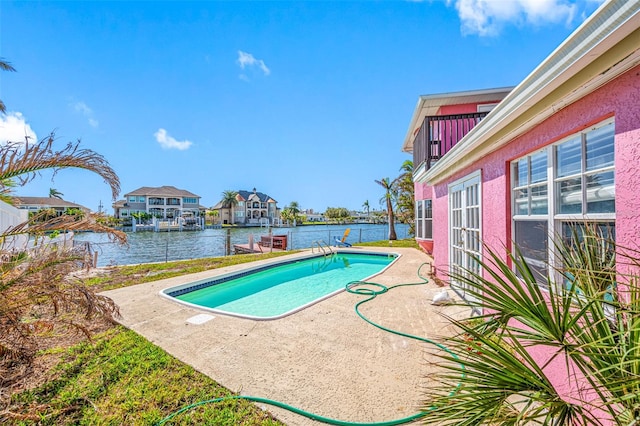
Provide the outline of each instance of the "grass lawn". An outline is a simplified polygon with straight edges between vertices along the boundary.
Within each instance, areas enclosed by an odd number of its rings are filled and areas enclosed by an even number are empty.
[[[173,357],[135,333],[120,326],[112,325],[89,341],[76,342],[71,346],[66,342],[41,351],[35,363],[46,368],[35,368],[27,389],[12,394],[8,402],[1,399],[0,423],[14,425],[153,425],[183,407],[205,400],[234,395],[230,391]],[[101,268],[96,276],[85,279],[86,284],[100,290],[108,290],[160,279],[290,254],[290,251],[255,255],[244,255],[117,267]],[[168,424],[177,425],[209,424],[216,425],[282,425],[267,413],[251,403],[241,400],[229,400],[223,402],[203,405],[172,418]],[[414,240],[393,241],[392,247],[417,247]],[[358,246],[389,246],[388,240],[375,243],[363,243]],[[8,395],[8,390],[0,388],[1,394]]]

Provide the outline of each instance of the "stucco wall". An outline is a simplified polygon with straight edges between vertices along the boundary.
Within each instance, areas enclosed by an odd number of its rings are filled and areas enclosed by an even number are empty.
[[[640,233],[640,197],[636,194],[640,183],[640,103],[636,100],[640,94],[640,65],[587,96],[559,111],[534,129],[515,139],[507,146],[487,156],[473,166],[459,172],[446,181],[436,184],[433,189],[434,240],[433,255],[439,278],[445,278],[444,274],[448,269],[448,184],[480,169],[482,178],[482,237],[489,246],[499,250],[510,238],[510,207],[508,165],[509,161],[541,148],[575,132],[579,131],[608,117],[615,116],[616,200],[616,237],[619,245],[637,247]]]

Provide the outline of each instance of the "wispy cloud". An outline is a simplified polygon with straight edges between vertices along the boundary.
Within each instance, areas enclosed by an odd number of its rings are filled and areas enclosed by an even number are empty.
[[[461,21],[461,29],[464,34],[476,34],[480,36],[494,36],[500,33],[501,29],[508,24],[520,25],[525,24],[538,26],[547,23],[569,23],[577,16],[580,5],[603,3],[603,0],[486,0],[447,0],[447,5],[453,5],[457,11]]]
[[[4,144],[8,142],[24,142],[28,139],[31,144],[38,141],[37,137],[35,133],[27,122],[21,112],[10,112],[3,116],[0,115],[0,144]]]
[[[256,59],[251,53],[244,52],[239,50],[237,62],[242,70],[260,70],[265,76],[269,75],[271,71],[266,65],[264,61],[260,59]],[[239,76],[240,79],[247,81],[249,81],[249,77],[245,73],[241,73]]]
[[[96,128],[100,125],[98,121],[94,116],[93,110],[83,102],[79,101],[80,102],[75,102],[72,106],[75,111],[83,115],[87,118],[88,122],[92,127]]]
[[[153,134],[157,141],[163,149],[170,149],[185,150],[189,149],[193,142],[187,140],[179,141],[169,135],[165,129],[161,128]]]

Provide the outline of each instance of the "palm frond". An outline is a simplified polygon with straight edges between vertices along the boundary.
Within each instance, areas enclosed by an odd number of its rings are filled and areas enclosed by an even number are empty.
[[[91,171],[101,176],[106,184],[110,186],[112,193],[112,199],[116,199],[120,191],[120,184],[118,176],[108,163],[104,157],[89,149],[81,149],[79,141],[75,143],[69,143],[63,148],[56,151],[53,146],[56,136],[52,132],[49,136],[32,145],[16,142],[9,142],[0,147],[0,182],[9,179],[18,179],[20,185],[24,185],[34,179],[40,171],[51,169],[55,174],[58,170],[68,168],[78,168]]]
[[[577,227],[578,232],[567,239],[555,237],[558,264],[549,266],[551,273],[543,283],[535,276],[518,249],[503,255],[485,246],[483,259],[475,259],[483,272],[463,269],[451,274],[451,279],[460,284],[470,296],[469,304],[485,313],[472,323],[450,320],[461,333],[445,341],[445,345],[465,364],[459,367],[450,354],[440,355],[441,369],[434,379],[440,384],[426,393],[425,410],[429,410],[428,418],[452,425],[510,425],[531,424],[568,425],[636,424],[640,418],[640,295],[638,250],[621,249],[602,230]],[[557,388],[561,381],[548,378],[551,364],[564,367],[567,389]]]

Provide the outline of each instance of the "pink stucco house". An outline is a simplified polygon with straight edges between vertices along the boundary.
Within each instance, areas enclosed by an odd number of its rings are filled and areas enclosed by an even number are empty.
[[[613,233],[618,244],[629,247],[640,247],[640,1],[607,1],[516,87],[421,96],[410,123],[402,150],[413,154],[416,208],[416,238],[420,245],[432,254],[437,275],[442,278],[457,267],[474,268],[473,256],[482,255],[482,242],[493,248],[518,246],[538,273],[546,274],[546,261],[554,262],[550,235],[566,235],[572,222],[593,222]],[[464,297],[464,286],[453,287]]]

